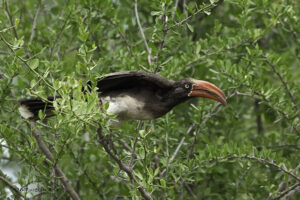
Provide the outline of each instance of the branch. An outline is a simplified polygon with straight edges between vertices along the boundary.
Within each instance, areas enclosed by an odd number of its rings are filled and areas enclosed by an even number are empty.
[[[262,94],[258,91],[253,90],[253,89],[250,85],[242,83],[239,84],[242,86],[244,86],[248,88],[252,91],[252,94],[246,93],[241,93],[236,91],[236,95],[244,96],[248,96],[254,98],[258,98],[262,101],[266,103],[272,108],[276,111],[280,113],[285,119],[292,123],[292,119],[293,120],[298,116],[300,115],[300,112],[295,112],[295,113],[291,118],[288,114],[281,110],[277,108],[274,108],[271,101],[268,99]],[[231,79],[235,81],[239,82],[241,81],[234,77],[232,75],[225,72],[218,71],[218,73],[220,73]],[[300,132],[297,130],[297,126],[299,125],[291,125],[294,132],[299,136],[300,136]],[[300,123],[299,124],[300,126]]]
[[[175,151],[172,155],[168,163],[169,166],[170,164],[175,158],[179,150],[183,144],[183,143],[185,139],[185,137],[183,137],[177,147]]]
[[[4,51],[0,51],[0,55],[9,55],[9,52]],[[1,77],[0,76],[0,78],[1,78]]]
[[[276,168],[281,171],[287,174],[299,182],[300,182],[300,177],[297,176],[293,174],[293,172],[288,171],[288,170],[281,166],[277,164],[273,161],[267,160],[263,158],[259,158],[254,156],[246,155],[240,155],[242,156],[236,155],[230,155],[232,156],[221,157],[213,158],[209,160],[204,160],[200,162],[200,165],[204,163],[208,163],[225,160],[240,159],[245,159],[258,161],[260,163],[275,167]]]
[[[164,3],[163,8],[162,23],[163,24],[162,29],[163,34],[162,39],[162,41],[160,43],[160,47],[157,53],[156,58],[156,67],[154,71],[154,73],[156,73],[159,67],[158,60],[159,62],[160,55],[165,44],[166,37],[168,30],[166,27],[166,7]]]
[[[172,19],[174,19],[175,13],[177,9],[179,0],[176,0],[175,5],[172,12]]]
[[[31,44],[34,37],[35,36],[35,32],[37,24],[37,19],[41,8],[41,4],[40,6],[39,4],[35,14],[32,26],[31,33],[30,37],[29,44]]]
[[[194,138],[192,144],[190,146],[189,157],[190,159],[193,155],[194,151],[194,146],[196,142],[197,136],[197,135],[201,129],[198,127],[200,127],[206,124],[207,121],[213,116],[219,113],[222,109],[220,109],[221,103],[217,103],[202,119],[200,124],[196,124],[194,123],[190,125],[187,132],[188,134],[197,126],[198,128],[196,132],[196,134],[194,134]],[[237,95],[237,92],[233,92],[232,94],[228,95],[227,100]]]
[[[182,146],[185,139],[185,137],[183,137],[175,150],[170,159],[168,162],[167,169],[171,163],[175,158],[181,147]],[[161,177],[166,171],[166,169],[164,169],[160,174]]]
[[[195,199],[197,199],[197,197],[189,185],[185,180],[185,179],[181,177],[181,180],[187,190],[191,196]]]
[[[54,166],[52,166],[52,171],[51,184],[50,199],[50,200],[54,200],[55,196],[55,178],[56,176]]]
[[[213,116],[220,112],[223,109],[219,109],[222,104],[221,103],[217,103],[209,112],[209,113],[204,116],[204,118],[201,123],[200,126],[203,125],[205,125],[208,120]],[[238,93],[234,92],[232,93],[226,98],[227,100],[237,95],[237,94]]]
[[[136,60],[136,57],[134,53],[133,52],[132,46],[129,42],[127,38],[126,39],[125,34],[124,35],[120,29],[119,27],[118,30],[118,31],[121,37],[125,42],[127,46],[127,48],[128,48],[130,53],[132,57]]]
[[[54,168],[56,173],[60,178],[60,179],[66,190],[68,192],[72,199],[79,200],[81,199],[73,188],[69,181],[63,172],[59,167],[58,165],[54,165]],[[32,133],[36,140],[39,147],[47,158],[48,159],[52,162],[54,161],[54,160],[53,156],[48,147],[47,147],[42,139],[41,134],[39,131],[35,130],[35,128],[33,124],[31,124],[32,132]]]
[[[256,114],[256,118],[257,130],[257,134],[263,136],[263,143],[264,141],[264,126],[262,120],[262,113],[261,108],[259,102],[260,104],[260,100],[255,98],[254,101],[254,110]]]
[[[198,10],[193,14],[182,20],[173,25],[166,29],[168,29],[168,30],[174,27],[182,24],[186,22],[192,18],[192,17],[197,15],[204,11],[204,10],[217,6],[220,2],[221,4],[222,0],[219,0],[219,1],[211,3],[208,5]]]
[[[214,2],[216,3],[215,8],[214,6],[211,10],[210,8],[210,13],[211,13],[222,4],[224,0],[219,0],[218,2]],[[209,16],[205,13],[202,13],[202,15],[199,15],[199,17],[197,19],[198,22],[204,19],[206,15],[207,16]]]
[[[295,107],[295,109],[298,109],[297,101],[296,100],[292,94],[290,90],[286,81],[284,81],[284,80],[280,73],[276,70],[276,66],[270,62],[270,61],[262,52],[261,56],[265,59],[267,63],[271,68],[273,72],[277,75],[284,87],[291,100]]]
[[[69,20],[72,13],[72,10],[71,10],[67,17],[66,18],[66,19],[63,24],[55,40],[51,46],[50,49],[50,59],[52,59],[52,54],[53,56],[54,49],[56,45],[61,38],[61,36],[63,32],[66,27],[67,23]],[[68,3],[70,2],[68,1],[67,1]]]
[[[152,200],[152,198],[148,192],[147,193],[143,186],[141,186],[137,180],[133,171],[132,172],[132,168],[129,167],[123,163],[121,161],[118,157],[119,156],[115,155],[109,147],[109,142],[104,138],[106,137],[102,134],[102,130],[101,128],[102,127],[98,128],[97,132],[99,139],[100,145],[101,143],[105,150],[114,161],[118,164],[119,168],[125,172],[128,176],[131,182],[132,183],[138,186],[137,187],[137,188],[141,194],[144,199],[148,200]]]
[[[118,29],[118,32],[123,40],[124,40],[131,55],[137,63],[137,60],[135,54],[134,54],[132,46],[127,38],[126,39],[125,33],[123,34],[119,27],[110,19],[112,18],[109,18],[108,21]]]
[[[6,45],[14,54],[24,65],[25,63],[25,66],[44,82],[45,82],[46,85],[52,89],[56,91],[54,87],[42,76],[41,76],[38,72],[31,68],[27,62],[27,60],[23,59],[21,56],[17,55],[16,54],[16,53],[12,47],[12,45],[7,42],[1,33],[0,34],[0,38]]]
[[[88,180],[88,181],[92,187],[93,187],[100,199],[105,199],[105,196],[101,193],[99,188],[97,187],[97,183],[91,178],[87,171],[87,169],[84,169],[83,174],[84,172],[84,174]],[[78,167],[82,166],[80,162],[80,159],[79,158],[75,156],[74,152],[68,147],[70,146],[67,146],[70,154],[73,158],[78,166]]]
[[[17,40],[18,38],[18,36],[15,26],[12,15],[11,14],[9,9],[7,0],[4,0],[5,8],[6,11],[10,21],[11,27],[12,25],[14,35]]]
[[[143,124],[143,121],[140,120],[138,123],[137,131],[137,135],[134,142],[133,147],[131,151],[132,151],[130,163],[130,165],[128,166],[133,167],[134,163],[134,159],[136,158],[136,151],[135,153],[137,143],[138,141],[139,136],[139,132]]]
[[[208,52],[207,52],[202,56],[198,57],[195,59],[186,64],[188,66],[192,65],[197,62],[201,60],[204,60],[201,62],[205,63],[207,62],[206,59],[209,55],[210,56],[217,55],[221,53],[224,53],[228,51],[232,51],[240,47],[244,46],[249,45],[249,41],[246,40],[242,41],[242,42],[230,47],[227,47],[219,49],[210,48]]]
[[[279,194],[275,197],[274,198],[270,197],[272,198],[268,198],[268,200],[275,200],[279,199],[283,197],[285,197],[289,194],[291,194],[291,192],[297,192],[298,189],[299,191],[300,183],[297,183],[295,184]]]
[[[291,186],[291,187],[287,189],[287,187],[289,183],[290,181],[291,183],[291,178],[290,176],[287,182],[285,179],[281,181],[281,182],[278,187],[277,192],[278,193],[280,194],[278,196],[273,198],[271,194],[268,198],[268,200],[279,199],[279,198],[284,196],[288,194],[288,192],[291,196],[291,193],[289,192],[295,191],[296,193],[297,188],[298,187],[296,187],[292,189],[290,189],[294,186]],[[300,163],[296,168],[291,171],[292,174],[296,175],[297,171],[300,170]]]
[[[1,176],[0,175],[0,180],[6,184],[10,189],[11,191],[15,193],[19,196],[20,196],[25,199],[27,199],[20,191],[19,189],[8,180],[5,178]]]
[[[150,67],[152,63],[151,59],[152,60],[151,50],[148,45],[146,37],[145,37],[143,29],[141,25],[138,13],[137,2],[137,0],[135,0],[135,14],[138,26],[144,42],[148,53],[148,64]]]

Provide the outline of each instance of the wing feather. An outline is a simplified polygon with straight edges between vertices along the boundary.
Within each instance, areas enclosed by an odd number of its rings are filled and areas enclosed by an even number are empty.
[[[149,73],[140,71],[125,71],[123,72],[117,72],[108,74],[98,80],[97,85],[97,86],[101,92],[111,91],[116,89],[120,89],[131,88],[137,85],[138,86],[142,86],[156,87],[162,89],[167,89],[171,87],[174,82],[165,78],[153,73]]]

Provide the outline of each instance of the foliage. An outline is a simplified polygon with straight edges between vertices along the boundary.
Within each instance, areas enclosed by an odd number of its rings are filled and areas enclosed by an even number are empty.
[[[4,0],[0,7],[0,93],[0,168],[14,166],[16,180],[0,171],[0,198],[29,198],[35,196],[42,199],[68,199],[71,191],[66,188],[56,170],[56,165],[62,170],[76,193],[83,199],[200,199],[278,199],[282,197],[296,199],[300,198],[299,191],[300,175],[299,170],[300,111],[299,107],[300,91],[300,56],[300,2],[291,0],[221,0],[199,1],[171,0],[133,1],[109,0],[105,1],[77,0],[26,1]],[[176,80],[186,77],[208,80],[224,90],[229,104],[225,107],[205,99],[178,106],[162,118],[142,123],[131,121],[118,128],[111,127],[107,121],[114,116],[108,116],[102,111],[108,105],[98,106],[96,88],[86,95],[80,91],[86,82],[107,73],[126,70],[140,70],[158,73],[167,78]],[[31,97],[58,96],[63,96],[55,102],[56,116],[48,120],[44,118],[44,113],[40,111],[38,122],[26,121],[18,115],[18,100]],[[52,159],[40,148],[39,138],[52,153]]]

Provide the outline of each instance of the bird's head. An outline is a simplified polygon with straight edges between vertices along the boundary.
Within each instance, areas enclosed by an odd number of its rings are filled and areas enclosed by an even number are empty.
[[[225,106],[227,105],[226,98],[223,92],[217,87],[213,84],[206,81],[193,79],[194,78],[187,78],[179,81],[175,82],[174,87],[175,91],[174,89],[175,96],[184,100],[188,100],[190,98],[195,97],[199,97],[212,99],[219,102]]]

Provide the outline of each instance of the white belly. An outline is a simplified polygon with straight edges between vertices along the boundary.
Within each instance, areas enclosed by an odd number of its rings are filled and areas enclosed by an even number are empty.
[[[112,114],[117,115],[118,119],[122,121],[127,120],[144,120],[153,119],[153,116],[148,112],[143,109],[145,105],[144,106],[144,102],[138,100],[128,95],[113,97],[108,96],[103,98],[102,97],[103,103],[109,102],[109,106],[107,110],[107,112]]]

